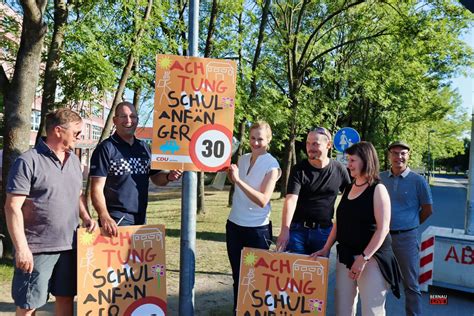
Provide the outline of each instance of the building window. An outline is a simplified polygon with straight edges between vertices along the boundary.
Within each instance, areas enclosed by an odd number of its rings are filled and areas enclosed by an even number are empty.
[[[84,131],[85,139],[90,139],[90,130],[91,124],[86,123],[85,128],[85,133]]]
[[[92,105],[91,106],[91,111],[93,116],[98,118],[102,117],[103,108],[102,107],[100,104],[94,104]]]
[[[98,126],[93,125],[92,128],[92,139],[95,140],[99,140],[102,132],[102,128]]]
[[[41,112],[36,110],[32,110],[31,117],[31,130],[34,131],[38,131],[40,126],[41,116]]]

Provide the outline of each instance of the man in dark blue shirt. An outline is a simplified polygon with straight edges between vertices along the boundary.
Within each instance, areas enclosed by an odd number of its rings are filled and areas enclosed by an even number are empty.
[[[135,107],[130,102],[122,102],[117,105],[113,121],[116,127],[116,131],[112,136],[100,143],[94,151],[91,160],[91,194],[93,206],[97,210],[101,225],[110,235],[117,236],[117,225],[140,225],[145,224],[148,198],[148,192],[149,178],[156,185],[162,186],[181,177],[181,171],[175,170],[168,173],[150,169],[151,155],[148,145],[135,137],[135,131],[138,125],[138,117]]]

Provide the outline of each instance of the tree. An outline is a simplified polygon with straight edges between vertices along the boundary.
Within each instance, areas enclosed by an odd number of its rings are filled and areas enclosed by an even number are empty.
[[[20,3],[23,10],[23,19],[20,43],[15,64],[15,68],[12,80],[6,86],[4,99],[5,115],[5,127],[3,161],[3,179],[7,179],[10,167],[18,156],[29,148],[30,119],[31,113],[31,105],[34,101],[36,88],[39,77],[39,70],[44,38],[47,31],[47,27],[43,20],[43,16],[46,8],[47,0],[39,0],[35,1],[25,0],[21,0]],[[3,206],[4,204],[5,188],[4,184],[2,191],[2,198],[0,202],[2,206],[2,214],[0,214],[0,230],[7,232]],[[8,251],[12,245],[10,239],[7,246]]]
[[[372,41],[365,41],[359,45],[357,50],[352,51],[339,75],[327,73],[323,75],[325,82],[323,95],[329,95],[333,85],[332,80],[336,78],[339,87],[343,87],[344,97],[338,100],[343,104],[339,111],[338,126],[352,126],[359,131],[363,139],[373,142],[378,150],[384,169],[389,166],[385,155],[388,144],[395,139],[402,139],[409,142],[413,147],[410,163],[414,166],[422,166],[427,150],[426,142],[427,132],[435,126],[440,126],[440,133],[446,137],[443,155],[451,155],[459,151],[462,146],[461,136],[466,124],[463,115],[457,115],[460,104],[458,97],[447,85],[446,79],[470,64],[472,59],[472,51],[458,39],[470,18],[458,6],[446,1],[441,1],[431,8],[416,7],[416,2],[399,4],[392,18],[392,29],[390,34]],[[326,97],[322,97],[325,102],[335,102]]]
[[[110,112],[108,116],[101,136],[99,142],[103,141],[105,138],[109,136],[112,128],[112,120],[116,106],[122,101],[126,86],[127,81],[131,73],[131,71],[135,61],[135,53],[132,48],[130,50],[126,63],[122,71],[112,104]],[[148,0],[144,15],[143,16],[143,20],[138,23],[135,36],[133,38],[132,42],[136,44],[140,43],[146,28],[147,23],[151,15],[151,11],[153,6],[153,0]]]
[[[36,144],[44,132],[44,122],[46,114],[53,109],[55,100],[61,51],[63,46],[65,30],[68,14],[68,6],[65,0],[54,0],[54,10],[53,33],[50,45],[49,46],[47,62],[44,74],[43,93],[41,107],[41,117],[39,129],[37,135]]]
[[[283,171],[281,193],[282,197],[286,195],[286,187],[295,150],[295,142],[299,134],[312,124],[322,122],[322,115],[313,116],[314,108],[303,100],[311,100],[313,95],[313,89],[320,88],[307,85],[318,76],[317,69],[333,62],[330,54],[345,46],[349,46],[364,41],[370,40],[386,34],[387,27],[381,18],[385,13],[381,10],[376,10],[378,4],[361,1],[312,1],[306,0],[294,1],[280,0],[275,2],[271,11],[271,27],[275,34],[272,41],[272,53],[266,57],[274,64],[284,65],[275,69],[270,68],[266,74],[287,101],[289,112],[287,125],[285,153],[283,161]]]
[[[265,33],[268,23],[268,18],[270,10],[271,0],[264,0],[260,20],[257,32],[257,41],[254,49],[252,46],[253,52],[253,58],[252,58],[248,78],[244,78],[244,73],[247,72],[245,68],[245,59],[243,55],[243,48],[246,29],[243,24],[243,6],[238,18],[238,34],[240,39],[239,42],[238,57],[240,68],[239,92],[241,95],[240,100],[241,100],[237,115],[236,114],[237,130],[237,135],[240,146],[236,154],[236,160],[237,162],[242,155],[245,141],[246,122],[247,123],[249,113],[254,105],[257,98],[258,90],[257,84],[258,78],[257,68],[259,63],[265,37]],[[232,184],[229,192],[228,205],[232,206],[232,198],[234,191],[234,184]]]
[[[204,51],[204,57],[206,58],[210,57],[213,47],[213,35],[215,31],[216,27],[216,21],[218,13],[218,0],[212,0],[211,10],[209,18],[209,22],[207,30],[207,34]],[[205,214],[205,172],[201,171],[197,173],[197,214]]]

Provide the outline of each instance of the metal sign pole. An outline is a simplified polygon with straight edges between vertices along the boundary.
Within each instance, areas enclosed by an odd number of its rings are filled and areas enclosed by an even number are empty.
[[[465,219],[465,235],[474,235],[474,212],[473,208],[474,198],[474,178],[473,180],[474,172],[474,148],[473,144],[474,136],[474,108],[472,109],[471,128],[471,139],[469,161],[468,188],[467,193],[467,197]]]
[[[183,174],[181,214],[180,263],[179,305],[179,315],[185,315],[194,316],[194,294],[195,272],[195,252],[196,230],[197,196],[197,176],[195,172],[187,171]],[[199,12],[199,0],[190,0],[189,5],[189,30],[188,37],[189,41],[188,56],[198,56]]]

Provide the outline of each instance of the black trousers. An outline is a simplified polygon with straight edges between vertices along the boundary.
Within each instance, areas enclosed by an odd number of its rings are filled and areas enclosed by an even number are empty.
[[[268,250],[272,241],[272,226],[271,222],[267,225],[256,227],[248,227],[240,226],[228,220],[226,226],[226,239],[227,251],[232,270],[234,297],[234,312],[237,305],[237,299],[239,280],[240,266],[241,252],[244,247],[249,247],[262,249],[266,249]]]

